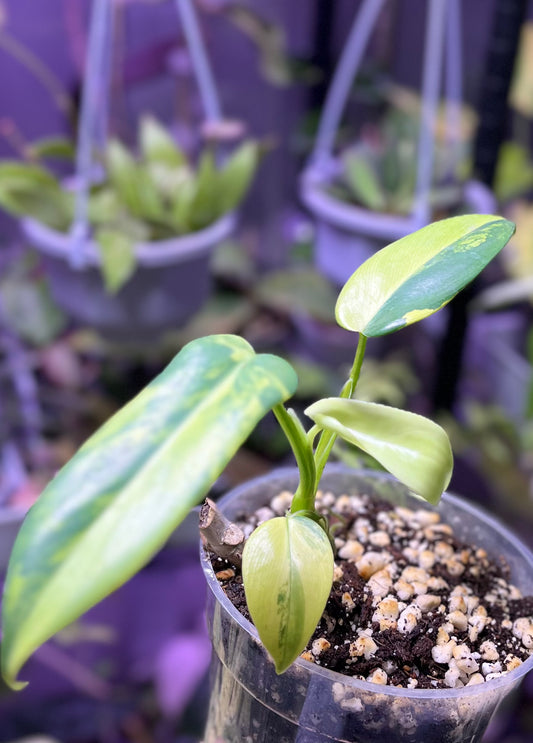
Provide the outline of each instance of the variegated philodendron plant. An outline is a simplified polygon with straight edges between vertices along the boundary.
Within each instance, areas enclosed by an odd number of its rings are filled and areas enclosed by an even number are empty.
[[[256,353],[244,339],[229,335],[206,336],[188,344],[153,382],[95,433],[50,483],[24,521],[11,556],[3,600],[2,670],[6,682],[15,689],[25,685],[16,679],[23,664],[40,645],[130,578],[155,554],[193,506],[198,504],[260,419],[272,409],[291,445],[301,474],[289,513],[264,523],[248,539],[243,554],[243,575],[248,605],[261,639],[282,673],[304,649],[320,617],[331,589],[334,557],[326,526],[315,510],[315,497],[322,473],[337,435],[365,451],[407,486],[431,503],[437,503],[451,476],[452,454],[446,433],[430,420],[406,411],[353,399],[368,337],[385,335],[429,316],[450,301],[500,251],[515,230],[513,224],[497,216],[466,215],[431,224],[377,252],[353,274],[340,293],[336,310],[339,325],[359,334],[352,370],[338,397],[319,400],[304,411],[314,424],[307,430],[294,412],[282,404],[294,393],[298,382],[293,368],[278,356]]]

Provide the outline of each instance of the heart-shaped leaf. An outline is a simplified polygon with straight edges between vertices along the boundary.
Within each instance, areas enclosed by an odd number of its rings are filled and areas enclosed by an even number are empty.
[[[415,492],[431,503],[437,503],[450,481],[453,465],[453,457],[448,437],[444,430],[434,422],[422,416],[380,404],[340,398],[327,398],[313,404],[304,412],[318,425],[333,432],[372,456],[386,469]]]
[[[380,250],[359,267],[342,289],[337,302],[336,315],[338,323],[349,330],[360,332],[368,337],[384,335],[420,320],[434,313],[446,304],[487,265],[504,246],[514,232],[514,224],[500,217],[485,215],[466,215],[451,218],[430,224]]]
[[[155,380],[93,435],[49,485],[25,519],[12,553],[6,581],[3,604],[2,670],[7,683],[17,689],[16,677],[23,663],[39,645],[129,579],[154,555],[193,506],[198,503],[263,415],[294,392],[297,383],[296,375],[288,363],[272,355],[256,355],[250,345],[240,337],[223,335],[203,338],[189,343]]]
[[[313,633],[325,607],[331,589],[333,573],[333,553],[328,537],[322,528],[313,520],[305,516],[290,515],[272,519],[263,523],[251,534],[246,543],[243,555],[243,579],[248,607],[261,640],[273,659],[278,673],[282,673],[303,651]]]

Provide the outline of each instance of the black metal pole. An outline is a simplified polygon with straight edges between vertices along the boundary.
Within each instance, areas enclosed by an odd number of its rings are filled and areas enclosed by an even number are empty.
[[[310,90],[310,104],[312,110],[323,105],[333,70],[333,51],[332,47],[333,39],[333,30],[335,15],[335,3],[330,0],[316,0],[316,12],[314,26],[313,48],[310,63],[321,71],[320,82],[316,85],[312,86]]]
[[[477,179],[492,187],[499,149],[504,139],[507,121],[507,101],[521,28],[526,16],[527,0],[495,0],[492,25],[478,108],[479,124],[474,151],[474,171]],[[467,306],[476,291],[475,282],[457,296],[449,306],[449,318],[447,328],[439,350],[433,403],[436,410],[451,410],[454,404],[461,371],[463,353],[468,321]],[[476,3],[478,9],[482,3]]]

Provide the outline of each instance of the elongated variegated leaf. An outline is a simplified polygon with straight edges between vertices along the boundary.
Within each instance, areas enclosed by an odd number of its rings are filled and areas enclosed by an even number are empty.
[[[261,640],[274,660],[277,673],[282,673],[303,651],[316,627],[327,601],[331,589],[333,573],[333,553],[328,537],[318,524],[306,516],[295,515],[275,518],[261,524],[248,538],[243,555],[243,578],[248,608]]]
[[[514,232],[514,224],[500,217],[484,215],[464,215],[433,223],[383,248],[358,268],[342,289],[337,302],[336,317],[341,326],[369,337],[383,335],[420,320],[434,313],[446,304],[468,283],[476,276],[504,246]]]
[[[221,335],[199,339],[188,344],[152,383],[94,434],[54,479],[31,510],[20,531],[9,564],[3,606],[2,668],[5,679],[15,688],[18,671],[30,654],[44,641],[126,581],[151,558],[193,506],[198,503],[260,418],[274,405],[290,396],[296,387],[296,375],[286,362],[272,355],[256,355],[249,344],[237,336]]]
[[[431,503],[437,503],[450,481],[453,465],[453,457],[448,437],[444,430],[434,422],[422,416],[380,404],[339,398],[327,398],[311,405],[305,412],[320,426],[330,430],[374,457],[380,464],[415,492]]]

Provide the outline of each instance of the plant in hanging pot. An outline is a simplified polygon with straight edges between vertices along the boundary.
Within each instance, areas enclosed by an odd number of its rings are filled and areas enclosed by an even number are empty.
[[[56,302],[71,316],[80,322],[97,328],[110,335],[137,337],[179,325],[201,306],[209,291],[209,257],[217,243],[230,234],[235,224],[235,210],[245,196],[258,164],[259,145],[245,140],[222,164],[217,164],[213,145],[207,145],[194,166],[160,124],[150,117],[143,117],[139,130],[138,155],[134,155],[117,139],[110,140],[101,156],[101,170],[88,194],[87,212],[90,236],[77,236],[74,231],[76,182],[62,184],[40,163],[5,162],[0,164],[0,206],[20,218],[24,234],[42,254]]]
[[[469,215],[434,223],[378,252],[353,274],[339,295],[336,311],[339,324],[360,335],[351,372],[338,397],[319,400],[305,409],[314,424],[307,432],[297,415],[282,404],[296,391],[297,377],[287,361],[269,354],[255,354],[249,343],[234,335],[209,336],[190,342],[146,389],[92,436],[50,485],[26,518],[11,557],[4,593],[2,663],[4,678],[14,688],[20,688],[19,669],[38,646],[138,571],[207,492],[258,421],[272,409],[292,447],[299,471],[276,477],[272,490],[257,482],[227,510],[232,518],[245,512],[263,517],[269,503],[276,512],[244,540],[242,532],[207,501],[201,512],[201,529],[227,580],[237,571],[241,553],[246,602],[254,624],[241,618],[203,558],[212,591],[210,625],[215,648],[215,686],[205,741],[326,740],[478,740],[497,704],[530,667],[531,600],[520,598],[519,589],[530,594],[533,557],[488,518],[451,499],[442,509],[449,526],[423,500],[435,506],[451,478],[452,456],[448,439],[442,428],[424,417],[394,408],[353,399],[368,337],[384,335],[424,318],[442,307],[496,255],[512,234],[513,225],[500,217]],[[348,630],[353,656],[370,660],[377,651],[372,622],[378,622],[375,639],[400,638],[383,668],[353,677],[324,669],[319,656],[330,642],[320,635],[327,626],[332,596],[346,611],[336,624]],[[398,492],[402,507],[393,518],[413,521],[414,535],[397,521],[398,535],[408,541],[399,548],[383,526],[371,531],[371,504],[362,520],[346,511],[355,488],[360,494]],[[372,480],[343,471],[339,483],[324,468],[337,435],[362,449],[393,475]],[[427,642],[420,644],[422,626],[434,633],[436,651],[425,686],[417,689],[418,650],[427,654]],[[431,544],[448,563],[431,584],[421,585],[425,569],[418,563]],[[387,572],[394,552],[415,575],[405,574],[396,597],[388,595],[402,576]],[[352,554],[340,568],[339,540],[356,523],[360,545],[342,543]],[[477,596],[457,579],[476,556]],[[511,645],[498,648],[491,629],[493,617]],[[344,581],[350,572],[359,585],[359,594],[345,596]],[[404,687],[384,684],[388,676],[413,680]],[[515,589],[499,562],[500,552],[508,560]],[[491,577],[492,599],[479,582],[486,572]],[[466,645],[479,638],[489,643],[477,652]],[[399,616],[382,602],[394,599]],[[386,522],[392,520],[391,507],[382,507]],[[330,517],[337,497],[337,516]],[[356,561],[365,552],[364,565]]]
[[[356,142],[335,155],[316,157],[303,174],[301,184],[301,198],[317,219],[315,257],[318,267],[328,276],[339,284],[344,283],[353,270],[383,245],[383,241],[398,238],[434,219],[461,212],[491,213],[496,206],[492,194],[478,182],[469,180],[470,152],[475,119],[468,107],[441,107],[430,125],[434,148],[431,175],[426,192],[420,189],[420,153],[421,99],[412,91],[392,86],[388,94],[388,110],[378,123],[364,126]],[[423,202],[427,202],[427,215],[421,217],[418,211]]]
[[[341,170],[338,178],[328,190],[342,200],[372,211],[392,214],[407,215],[411,211],[415,194],[417,171],[417,147],[420,135],[421,99],[412,91],[393,86],[388,93],[389,109],[377,125],[364,128],[358,143],[346,148],[339,157]],[[462,199],[462,187],[469,174],[472,141],[475,118],[471,110],[464,106],[458,109],[456,126],[451,130],[446,117],[446,108],[442,107],[438,112],[432,127],[434,139],[434,152],[429,205],[434,213],[459,206]]]

